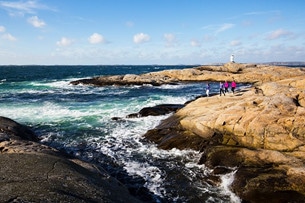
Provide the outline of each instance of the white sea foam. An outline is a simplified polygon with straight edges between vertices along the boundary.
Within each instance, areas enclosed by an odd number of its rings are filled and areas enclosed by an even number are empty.
[[[45,122],[53,122],[68,119],[75,119],[85,117],[85,116],[100,115],[101,111],[96,111],[96,109],[74,109],[67,106],[62,106],[62,105],[50,102],[45,102],[41,103],[23,104],[17,106],[17,105],[1,107],[1,115],[4,116],[9,117],[13,119],[22,120],[26,122],[32,122],[36,123]]]
[[[6,79],[1,79],[0,82],[0,84],[4,84],[2,83],[6,82]]]
[[[165,189],[162,188],[162,184],[164,183],[164,178],[163,180],[164,175],[163,173],[158,167],[150,165],[149,163],[141,163],[134,161],[130,161],[125,163],[125,168],[127,172],[131,175],[135,175],[139,176],[145,180],[145,184],[144,186],[148,188],[150,191],[159,196],[163,197]]]
[[[144,186],[148,188],[150,191],[159,196],[163,196],[165,190],[162,186],[163,182],[164,172],[157,167],[150,164],[149,162],[145,161],[145,157],[148,152],[147,146],[146,146],[140,141],[145,130],[154,126],[158,123],[160,118],[154,117],[149,117],[143,118],[128,119],[137,123],[137,124],[128,127],[129,123],[128,122],[124,122],[116,125],[114,129],[104,138],[110,142],[105,143],[101,143],[98,147],[102,153],[106,154],[118,163],[120,163],[125,169],[128,174],[132,176],[138,176],[144,179],[146,183]],[[142,158],[138,161],[133,156],[139,156]],[[157,151],[149,151],[150,154]]]
[[[155,144],[145,144],[141,142],[143,134],[149,129],[153,128],[163,119],[168,116],[151,116],[144,118],[138,118],[128,119],[129,121],[136,122],[136,124],[128,127],[128,122],[124,122],[118,125],[108,134],[106,139],[112,142],[102,143],[98,147],[101,152],[105,153],[118,163],[122,165],[128,174],[132,176],[139,176],[145,180],[145,187],[158,196],[163,197],[166,195],[165,180],[166,172],[162,169],[155,165],[153,160],[167,160],[168,164],[170,164],[170,160],[179,159],[187,162],[188,173],[192,175],[194,169],[203,170],[203,171],[208,170],[202,165],[197,164],[200,154],[193,150],[180,150],[176,149],[168,150],[159,150]],[[146,160],[150,157],[154,158],[151,160]]]
[[[236,170],[232,172],[221,176],[221,183],[220,187],[222,190],[222,194],[226,196],[229,196],[230,200],[230,202],[235,203],[241,203],[241,199],[235,194],[230,190],[230,186],[234,180],[234,176],[236,172]]]
[[[161,89],[173,89],[177,90],[178,89],[182,89],[188,86],[186,85],[181,84],[179,85],[165,84],[164,85],[158,86],[156,86],[156,88]]]

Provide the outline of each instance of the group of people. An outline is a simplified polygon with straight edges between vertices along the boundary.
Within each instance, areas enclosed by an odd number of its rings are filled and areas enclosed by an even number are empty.
[[[224,97],[226,95],[224,94],[229,92],[229,86],[230,86],[228,82],[226,80],[223,84],[223,82],[220,82],[219,87],[219,91],[220,97],[223,93]],[[234,94],[236,87],[236,82],[233,80],[231,83],[231,90],[233,94]],[[206,93],[207,97],[209,97],[210,89],[211,87],[209,83],[207,83],[206,89]]]

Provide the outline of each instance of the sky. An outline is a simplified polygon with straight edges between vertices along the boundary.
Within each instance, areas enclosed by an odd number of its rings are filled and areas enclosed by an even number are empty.
[[[167,65],[176,65],[181,64],[190,65],[224,63],[229,62],[230,56],[234,54],[236,63],[249,63],[305,61],[305,0],[244,0],[146,0],[0,0],[0,65],[121,65],[148,65],[152,64]]]

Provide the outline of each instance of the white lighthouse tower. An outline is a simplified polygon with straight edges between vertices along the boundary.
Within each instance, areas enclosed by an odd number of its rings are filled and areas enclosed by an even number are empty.
[[[231,63],[235,63],[234,59],[234,55],[232,54],[230,57],[230,61]]]

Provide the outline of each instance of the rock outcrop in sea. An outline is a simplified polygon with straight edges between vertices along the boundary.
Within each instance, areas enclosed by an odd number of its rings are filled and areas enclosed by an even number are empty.
[[[95,166],[71,157],[50,147],[40,144],[36,136],[29,128],[14,121],[8,118],[0,117],[0,188],[0,202],[116,202],[140,202],[137,199],[130,195],[128,189],[101,169],[99,169]]]
[[[305,90],[305,70],[301,68],[248,64],[228,63],[222,66],[203,66],[181,70],[168,70],[138,75],[114,76],[100,77],[72,82],[73,84],[110,85],[151,84],[151,85],[174,84],[193,81],[230,81],[234,80],[238,83],[251,83],[251,87],[237,91],[235,94],[230,93],[225,96],[202,97],[191,102],[163,121],[154,129],[148,131],[144,136],[148,139],[155,142],[162,149],[176,148],[180,149],[191,148],[202,152],[200,163],[204,164],[213,169],[215,174],[235,170],[235,178],[230,189],[245,202],[304,202],[305,196]]]

